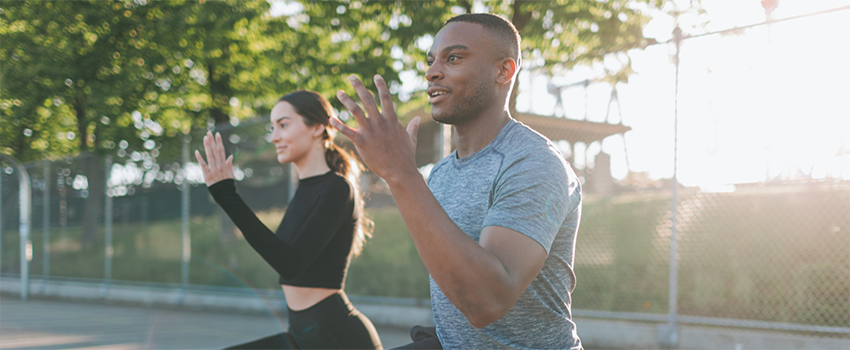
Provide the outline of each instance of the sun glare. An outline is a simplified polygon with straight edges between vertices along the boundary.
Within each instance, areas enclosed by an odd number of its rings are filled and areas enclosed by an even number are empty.
[[[850,48],[839,33],[850,33],[850,9],[752,28],[730,35],[713,35],[685,40],[681,50],[678,104],[678,178],[684,185],[718,189],[730,184],[803,179],[850,179],[850,66],[846,64]],[[611,136],[594,152],[603,151],[611,155],[611,171],[614,178],[624,178],[628,172],[648,172],[652,178],[670,178],[673,171],[673,129],[675,73],[671,45],[659,45],[629,52],[636,73],[627,84],[617,85],[624,123],[634,129],[623,136]],[[705,2],[708,17],[679,21],[688,34],[696,34],[762,22],[766,17],[759,1],[729,1]],[[584,91],[577,89],[566,90],[562,95],[567,118],[604,121],[611,86],[599,84]],[[547,94],[546,85],[550,78],[527,74],[519,76],[524,93],[518,100],[517,109],[545,115],[554,113],[555,98]],[[827,1],[783,0],[773,16],[779,19],[847,5],[846,1]],[[660,14],[646,27],[645,36],[666,40],[675,24],[671,18]],[[550,79],[570,83],[599,76],[601,67],[576,69],[565,76]],[[689,25],[707,20],[708,24],[701,28]],[[575,157],[590,162],[595,154]]]

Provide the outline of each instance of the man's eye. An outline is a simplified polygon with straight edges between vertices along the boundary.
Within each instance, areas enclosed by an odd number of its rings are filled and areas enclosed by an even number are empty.
[[[433,65],[433,60],[429,60],[426,62],[429,67]]]
[[[459,58],[456,56],[449,56],[448,59],[449,62],[452,62],[457,60]]]

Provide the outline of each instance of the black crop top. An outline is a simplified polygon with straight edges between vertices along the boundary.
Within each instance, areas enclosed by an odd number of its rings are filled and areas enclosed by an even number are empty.
[[[272,233],[257,217],[237,193],[232,179],[224,180],[210,186],[209,190],[215,200],[224,210],[240,230],[247,241],[280,275],[279,283],[294,286],[342,289],[349,263],[356,221],[359,215],[356,211],[353,187],[345,178],[331,171],[325,174],[301,179],[297,190],[289,205],[276,233]]]

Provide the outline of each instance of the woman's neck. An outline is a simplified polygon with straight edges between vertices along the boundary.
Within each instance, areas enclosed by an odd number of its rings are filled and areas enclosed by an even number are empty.
[[[296,168],[299,179],[302,179],[327,173],[331,170],[325,159],[325,149],[321,146],[312,149],[310,152],[300,159],[293,162],[293,164]]]

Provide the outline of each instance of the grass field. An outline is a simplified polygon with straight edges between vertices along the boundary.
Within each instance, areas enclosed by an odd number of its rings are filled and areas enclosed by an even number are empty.
[[[361,255],[353,259],[347,279],[346,290],[351,294],[416,298],[428,298],[428,274],[421,262],[397,209],[391,207],[367,211],[375,223],[373,237],[368,240]],[[196,216],[190,219],[192,254],[189,267],[191,284],[215,286],[263,288],[278,288],[277,275],[244,240],[239,234],[221,237],[221,218],[217,216],[206,217]],[[181,283],[181,224],[179,220],[124,224],[113,223],[113,245],[112,278],[116,280],[162,283]],[[103,279],[105,268],[104,243],[102,231],[88,246],[81,243],[82,232],[80,226],[71,226],[63,234],[60,228],[51,228],[50,276]],[[19,261],[19,241],[17,232],[6,231],[3,236],[3,272],[17,272]],[[31,233],[34,256],[30,268],[33,275],[43,274],[43,238],[40,230],[36,229]],[[257,214],[272,230],[276,229],[284,210],[274,210]]]
[[[846,327],[850,327],[850,185],[809,184],[804,186],[743,188],[731,193],[705,193],[694,190],[681,191],[678,209],[678,310],[679,314]],[[668,308],[670,225],[671,218],[669,194],[649,193],[586,200],[577,246],[576,269],[578,280],[573,302],[573,308],[633,312],[667,313]]]

